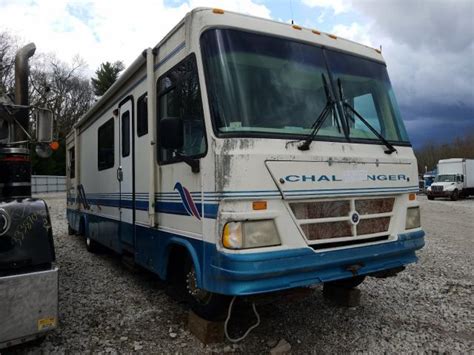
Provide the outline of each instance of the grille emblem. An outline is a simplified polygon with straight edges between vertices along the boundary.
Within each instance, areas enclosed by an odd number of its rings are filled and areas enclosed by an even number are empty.
[[[351,216],[351,218],[352,224],[357,225],[360,219],[359,214],[357,212],[353,212]]]

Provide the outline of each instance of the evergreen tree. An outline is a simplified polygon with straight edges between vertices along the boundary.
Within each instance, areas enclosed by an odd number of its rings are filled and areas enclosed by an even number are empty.
[[[123,63],[121,61],[117,61],[113,63],[108,62],[102,63],[96,71],[96,78],[92,78],[91,80],[95,95],[98,96],[102,96],[113,84],[117,79],[120,72],[125,68]]]

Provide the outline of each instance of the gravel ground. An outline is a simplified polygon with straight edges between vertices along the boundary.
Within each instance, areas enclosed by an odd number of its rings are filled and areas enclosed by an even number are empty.
[[[186,329],[187,307],[167,296],[165,285],[147,272],[133,273],[121,265],[118,257],[111,254],[94,255],[87,252],[80,237],[67,236],[64,195],[47,196],[52,216],[60,278],[60,328],[49,334],[41,346],[22,345],[16,352],[93,352],[194,353],[227,352],[266,353],[280,340],[284,339],[290,344],[292,353],[321,352],[325,353],[358,352],[474,352],[473,302],[474,199],[455,201],[441,200],[429,201],[423,196],[419,197],[422,207],[422,223],[427,235],[425,248],[419,253],[419,263],[409,267],[397,277],[384,280],[369,278],[359,288],[362,292],[361,305],[351,308],[339,307],[322,297],[322,288],[318,286],[310,296],[298,302],[265,305],[258,307],[263,323],[237,346],[227,342],[204,346]],[[236,335],[255,320],[243,309],[231,330]]]

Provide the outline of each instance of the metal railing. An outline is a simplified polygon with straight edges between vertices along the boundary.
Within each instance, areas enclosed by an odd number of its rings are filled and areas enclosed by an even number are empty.
[[[66,192],[66,176],[40,175],[32,175],[31,180],[32,193],[35,194],[47,193],[58,192]]]

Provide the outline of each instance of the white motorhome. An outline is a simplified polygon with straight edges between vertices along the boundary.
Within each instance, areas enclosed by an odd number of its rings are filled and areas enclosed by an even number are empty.
[[[467,197],[474,194],[474,159],[453,158],[440,160],[437,165],[437,175],[431,186],[427,188],[427,193],[428,199],[432,200],[436,197],[448,197],[452,200],[456,200],[460,197]]]
[[[225,308],[230,296],[249,295],[330,282],[349,287],[357,286],[368,275],[381,277],[393,275],[418,259],[414,252],[424,246],[424,233],[420,227],[420,214],[416,194],[418,188],[417,163],[402,121],[382,56],[378,50],[314,30],[216,9],[198,9],[191,11],[156,47],[146,49],[97,103],[77,124],[67,140],[69,174],[67,214],[71,233],[84,234],[89,251],[102,245],[133,258],[137,264],[176,284],[187,295],[193,309],[203,317],[211,318]]]

